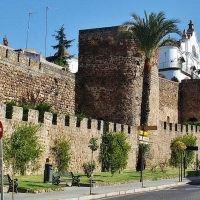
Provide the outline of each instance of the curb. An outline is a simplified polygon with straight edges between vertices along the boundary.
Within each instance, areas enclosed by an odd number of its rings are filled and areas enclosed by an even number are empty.
[[[113,192],[108,193],[104,194],[99,194],[83,196],[75,198],[71,198],[61,199],[59,200],[89,200],[98,199],[106,197],[116,196],[130,194],[139,193],[155,191],[162,190],[166,188],[174,187],[184,185],[188,183],[189,182],[180,182],[176,183],[165,185],[154,186],[150,187],[142,188],[138,188],[129,190]]]

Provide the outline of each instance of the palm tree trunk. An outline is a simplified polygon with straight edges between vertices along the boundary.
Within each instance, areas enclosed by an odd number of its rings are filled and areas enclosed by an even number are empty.
[[[150,94],[151,78],[151,71],[152,65],[151,67],[151,62],[150,58],[146,57],[145,60],[144,68],[143,73],[143,82],[142,95],[141,112],[140,125],[148,125],[149,114],[150,112],[149,104]]]
[[[143,126],[148,125],[149,114],[150,112],[149,103],[150,95],[151,77],[151,62],[150,58],[146,57],[145,60],[144,68],[143,73],[143,83],[142,94],[141,111],[140,125]],[[145,157],[145,155],[142,156],[142,152],[141,152],[140,148],[139,148],[137,164],[136,165],[136,171],[140,171],[141,169],[145,169],[146,162]],[[141,166],[142,165],[144,166]]]

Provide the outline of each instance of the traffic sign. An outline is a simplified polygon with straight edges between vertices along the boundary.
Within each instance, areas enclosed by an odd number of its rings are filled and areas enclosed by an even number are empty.
[[[142,131],[153,130],[157,130],[157,126],[138,126],[138,130],[144,130]]]
[[[186,150],[197,151],[198,151],[198,146],[187,146]]]
[[[0,140],[2,138],[3,134],[3,125],[1,121],[0,122]]]
[[[150,134],[146,131],[141,131],[140,130],[139,135],[145,136],[148,136]]]
[[[142,141],[149,142],[149,137],[143,136],[139,136],[139,141]]]
[[[140,141],[140,144],[148,144],[148,142],[146,141]]]

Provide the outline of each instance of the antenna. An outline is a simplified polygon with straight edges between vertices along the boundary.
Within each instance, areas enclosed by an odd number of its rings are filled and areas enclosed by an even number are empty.
[[[28,42],[29,33],[30,25],[30,17],[34,14],[39,12],[34,12],[30,11],[29,13],[28,24],[27,33],[26,44],[26,48],[27,50]]]
[[[50,7],[48,6],[46,7],[45,57],[46,57],[46,48],[47,48],[47,31],[48,31],[48,11],[50,9]],[[57,9],[57,8],[53,8],[53,9]],[[52,8],[51,8],[52,9]]]
[[[46,53],[47,39],[47,33],[48,19],[48,13],[47,15],[49,8],[47,5],[46,10],[46,28],[45,41],[45,59],[46,57]]]

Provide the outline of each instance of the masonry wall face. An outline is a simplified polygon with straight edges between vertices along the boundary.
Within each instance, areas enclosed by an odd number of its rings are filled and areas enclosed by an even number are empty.
[[[142,59],[138,57],[136,45],[131,41],[116,42],[116,37],[119,32],[119,27],[110,27],[108,28],[85,30],[79,32],[79,70],[76,76],[76,112],[83,113],[90,117],[107,121],[112,121],[116,123],[129,124],[127,125],[135,124],[140,114],[141,90],[141,77],[143,63]]]
[[[3,102],[13,100],[20,101],[24,98],[29,98],[32,93],[38,101],[46,102],[53,105],[52,109],[56,110],[63,113],[67,113],[74,114],[75,106],[75,90],[74,92],[75,84],[75,79],[73,74],[63,71],[52,66],[37,62],[36,60],[33,60],[8,48],[0,46],[0,97]]]
[[[168,123],[177,123],[178,121],[178,114],[179,96],[179,83],[171,81],[161,78],[159,78],[159,86],[160,84],[159,91],[159,112],[160,110],[159,116],[159,120],[164,121],[168,121]]]
[[[159,85],[158,68],[158,62],[157,55],[156,55],[151,59],[152,61],[151,80],[151,88],[150,93],[149,106],[150,108],[149,121],[148,125],[153,125],[153,126],[158,124],[159,122],[159,98],[160,100],[159,91]]]
[[[88,119],[84,118],[81,122],[80,127],[77,127],[77,121],[76,117],[70,116],[69,123],[67,126],[65,123],[65,115],[59,113],[57,119],[57,124],[52,124],[52,113],[45,113],[44,118],[44,123],[41,123],[41,127],[38,133],[39,141],[42,144],[43,150],[42,156],[38,163],[40,167],[36,173],[43,173],[46,158],[49,158],[50,162],[54,167],[56,171],[54,159],[51,153],[51,149],[54,145],[54,141],[58,138],[61,137],[68,141],[71,147],[71,161],[70,165],[69,170],[75,172],[81,172],[83,171],[82,167],[83,163],[91,161],[91,151],[88,147],[89,141],[92,136],[98,138],[98,144],[101,145],[101,139],[103,132],[104,128],[104,123],[102,120],[99,127],[98,125],[98,121],[93,119],[91,121],[91,128],[88,128]],[[179,135],[183,135],[187,133],[193,133],[197,138],[197,145],[200,145],[200,131],[199,127],[193,126],[188,126],[159,122],[157,126],[158,126],[158,130],[153,131],[149,131],[149,135],[150,139],[149,143],[150,145],[150,151],[147,157],[147,165],[150,167],[153,161],[153,164],[170,160],[171,154],[171,150],[170,148],[172,139]],[[131,147],[131,149],[129,153],[127,169],[135,169],[136,165],[139,141],[138,140],[139,130],[138,132],[137,126],[129,126],[125,125],[117,124],[110,122],[109,125],[109,131],[115,132],[124,132],[125,136],[127,137],[127,141]],[[38,111],[34,110],[29,110],[28,117],[28,122],[22,121],[23,108],[18,107],[14,107],[12,119],[5,119],[5,113],[6,109],[5,104],[0,104],[0,117],[4,127],[4,134],[3,138],[7,137],[14,132],[14,123],[27,123],[32,122],[38,125]],[[99,149],[94,152],[94,159],[97,163],[97,167],[96,171],[100,171],[102,166],[98,163]],[[27,168],[27,174],[32,173],[31,168]],[[5,172],[8,170],[6,167]]]
[[[200,118],[200,80],[198,79],[195,79],[191,80],[183,80],[180,84],[180,97],[179,95],[180,101],[179,112],[180,118],[180,122],[185,122],[192,118],[196,118],[199,122]]]
[[[55,167],[54,157],[52,156],[51,149],[54,145],[55,140],[62,137],[64,140],[68,141],[71,147],[70,153],[71,155],[71,161],[70,165],[69,170],[75,172],[81,172],[83,171],[82,167],[85,162],[91,162],[91,151],[89,147],[89,140],[93,137],[98,138],[98,144],[100,145],[103,132],[104,128],[104,122],[100,120],[100,126],[98,121],[93,119],[91,121],[91,128],[88,128],[88,119],[85,118],[81,121],[80,126],[77,126],[77,118],[73,116],[70,116],[69,122],[66,126],[65,121],[65,115],[61,114],[58,114],[57,119],[57,124],[52,124],[52,113],[48,113],[46,112],[44,116],[44,123],[40,123],[41,127],[38,133],[39,141],[42,145],[42,156],[38,163],[40,167],[36,173],[43,173],[46,158],[49,158],[50,162]],[[18,123],[24,124],[32,122],[33,123],[38,124],[38,111],[34,110],[29,110],[28,117],[28,122],[22,121],[23,108],[19,107],[14,107],[14,111],[11,119],[5,119],[6,108],[5,104],[0,104],[0,115],[1,121],[4,127],[4,138],[7,137],[14,132],[15,128],[14,124],[17,122]],[[124,133],[127,138],[127,142],[131,145],[131,150],[129,154],[129,159],[128,163],[127,168],[135,168],[136,158],[137,137],[136,130],[131,128],[124,124],[123,129]],[[109,123],[109,131],[113,131],[122,132],[122,128],[121,124],[117,124]],[[99,162],[98,164],[99,149],[94,152],[94,159],[97,164],[97,171],[101,171],[101,166]],[[28,174],[32,172],[30,167],[26,170]],[[9,171],[6,168],[5,171]],[[53,169],[56,170],[56,168]]]

